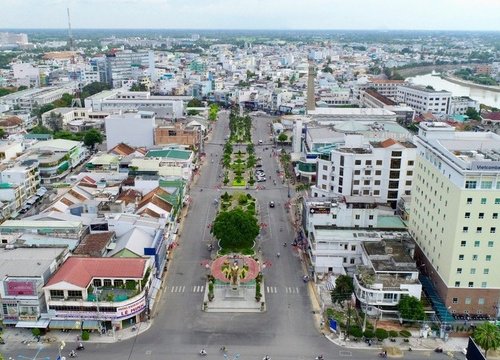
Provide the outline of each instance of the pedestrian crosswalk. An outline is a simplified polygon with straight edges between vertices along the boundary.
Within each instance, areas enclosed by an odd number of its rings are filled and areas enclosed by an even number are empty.
[[[266,286],[266,292],[270,294],[276,294],[280,292],[284,292],[286,294],[299,294],[300,292],[299,288],[297,287],[284,287],[280,289],[279,287],[275,286]]]
[[[167,291],[171,293],[204,293],[205,289],[205,285],[193,285],[189,286],[183,285],[174,285],[167,287]],[[269,294],[276,294],[280,293],[291,294],[299,294],[300,292],[299,287],[286,287],[270,286],[266,286],[266,292]]]
[[[169,292],[174,293],[183,293],[187,292],[198,293],[203,293],[206,286],[202,285],[196,285],[188,287],[183,285],[179,285],[181,286],[170,286],[169,288]]]

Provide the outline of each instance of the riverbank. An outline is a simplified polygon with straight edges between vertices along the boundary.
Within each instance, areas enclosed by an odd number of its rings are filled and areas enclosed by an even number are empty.
[[[441,78],[447,81],[460,85],[468,86],[468,87],[480,89],[487,90],[495,92],[500,93],[500,87],[498,86],[494,86],[484,85],[478,84],[458,78],[453,76],[445,75],[441,75]]]
[[[407,68],[395,69],[401,76],[405,78],[432,73],[432,71],[441,72],[458,69],[464,66],[471,66],[474,64],[448,64],[444,65],[430,65]]]

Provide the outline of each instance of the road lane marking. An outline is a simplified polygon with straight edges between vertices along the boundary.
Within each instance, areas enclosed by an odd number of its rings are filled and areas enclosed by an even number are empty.
[[[339,351],[339,356],[344,357],[352,357],[352,352],[348,351]]]

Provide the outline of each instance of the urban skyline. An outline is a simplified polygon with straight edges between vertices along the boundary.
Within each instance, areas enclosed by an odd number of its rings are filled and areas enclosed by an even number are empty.
[[[66,7],[71,8],[73,28],[119,29],[123,28],[152,29],[237,29],[289,30],[294,29],[312,30],[327,29],[350,30],[441,30],[498,31],[497,15],[500,11],[500,3],[492,0],[481,0],[474,2],[458,0],[421,1],[418,7],[413,7],[409,1],[395,2],[391,0],[371,1],[354,0],[348,3],[324,0],[300,1],[291,8],[285,0],[274,0],[270,3],[259,0],[252,0],[242,5],[224,0],[212,1],[208,3],[196,0],[187,2],[176,0],[119,1],[115,0],[102,1],[88,0],[52,0],[41,2],[30,0],[21,2],[10,0],[3,0],[2,11],[4,15],[2,28],[26,28],[29,21],[29,28],[67,28]],[[119,16],[110,16],[115,12],[117,5],[121,6]],[[99,12],[95,11],[95,5],[99,5]]]

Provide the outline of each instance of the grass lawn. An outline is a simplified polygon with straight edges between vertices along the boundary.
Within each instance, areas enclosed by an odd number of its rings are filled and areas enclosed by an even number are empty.
[[[246,181],[244,180],[239,181],[239,182],[235,180],[232,183],[233,186],[246,186]]]

